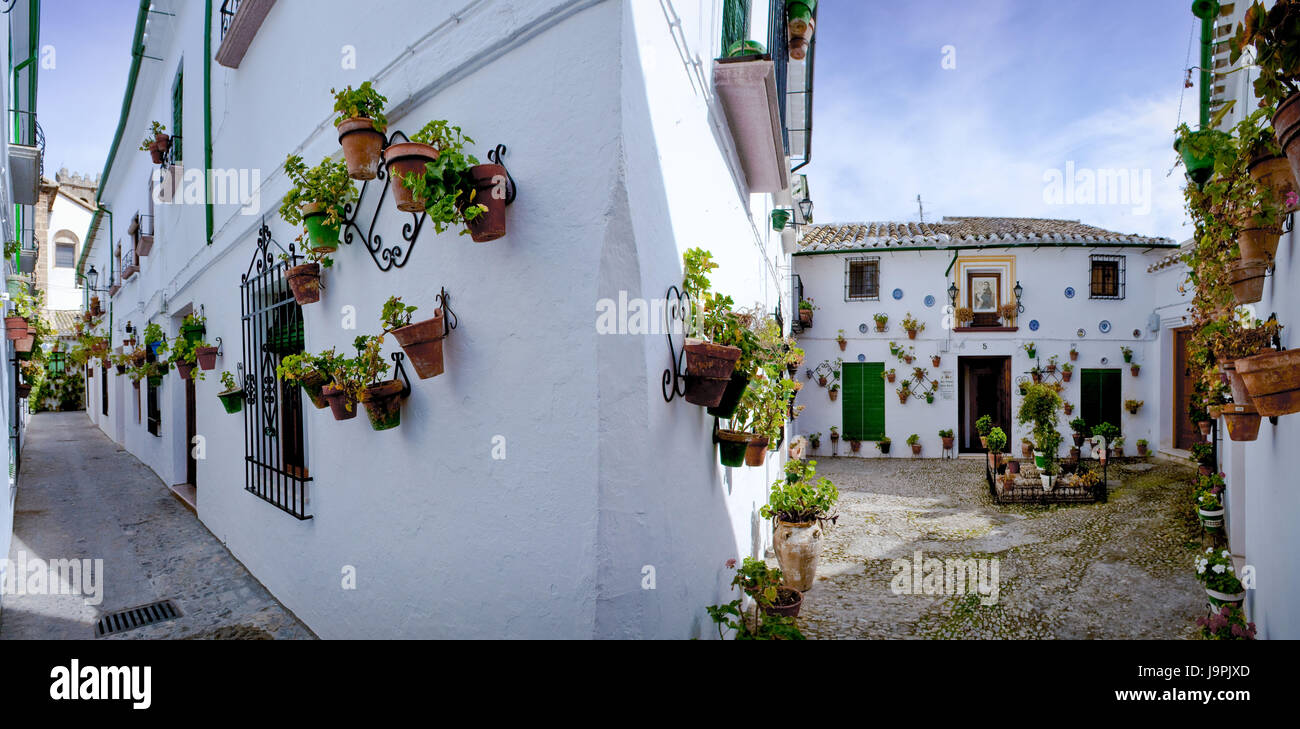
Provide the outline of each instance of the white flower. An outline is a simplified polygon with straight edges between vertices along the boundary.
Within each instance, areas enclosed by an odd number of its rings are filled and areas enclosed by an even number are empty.
[[[1221,556],[1225,558],[1230,558],[1230,553],[1228,550],[1224,550],[1221,552]]]
[[[1225,566],[1217,564],[1212,567],[1212,570],[1217,574],[1222,574],[1225,570]]]
[[[1206,549],[1206,554],[1212,554],[1212,547]]]
[[[1227,568],[1228,572],[1233,572],[1234,570],[1233,566],[1229,565]]]

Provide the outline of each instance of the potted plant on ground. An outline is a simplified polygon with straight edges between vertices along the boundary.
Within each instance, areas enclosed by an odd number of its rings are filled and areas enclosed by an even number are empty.
[[[1061,436],[1056,429],[1058,413],[1061,402],[1059,394],[1052,388],[1045,385],[1030,384],[1027,388],[1027,392],[1022,400],[1018,413],[1018,422],[1022,425],[1032,425],[1032,434],[1037,449],[1034,453],[1037,466],[1041,469],[1056,458]]]
[[[381,319],[385,333],[392,333],[414,367],[420,379],[432,378],[444,372],[443,351],[443,341],[447,335],[443,311],[441,307],[435,309],[432,317],[415,323],[411,322],[413,313],[417,310],[417,306],[402,304],[401,297],[391,296],[385,303],[381,312]]]
[[[1125,409],[1132,415],[1136,415],[1144,403],[1143,401],[1132,399],[1127,399],[1124,404]]]
[[[1040,475],[1043,491],[1052,491],[1056,483],[1060,467],[1053,456],[1047,462],[1041,469]],[[1057,437],[1059,440],[1059,433]]]
[[[850,445],[851,452],[856,453],[860,452],[861,445],[861,441],[853,438],[849,438],[848,441]]]
[[[1085,419],[1081,418],[1074,418],[1069,424],[1072,430],[1072,437],[1075,446],[1081,446],[1084,438],[1084,434],[1091,432]]]
[[[768,501],[759,511],[763,518],[776,520],[773,543],[787,585],[801,591],[806,591],[812,587],[822,546],[823,529],[822,522],[827,519],[839,496],[838,490],[831,481],[825,478],[815,479],[816,461],[790,460],[785,467],[787,478],[772,485]]]
[[[1195,562],[1198,579],[1202,582],[1210,603],[1217,608],[1230,603],[1240,604],[1245,598],[1245,589],[1235,573],[1230,552],[1226,549],[1217,550],[1210,546]]]
[[[875,330],[879,333],[885,333],[889,316],[885,313],[879,312],[873,315],[873,318],[875,326]]]
[[[1200,636],[1206,640],[1254,640],[1256,636],[1256,628],[1255,623],[1247,621],[1244,610],[1237,604],[1224,604],[1216,611],[1207,616],[1197,618],[1196,623],[1201,629]]]
[[[801,299],[799,303],[799,317],[802,328],[811,328],[813,324],[813,317],[814,311],[818,308],[815,304],[813,299],[809,298],[807,299]]]
[[[986,437],[988,452],[988,458],[991,467],[996,471],[999,465],[1000,457],[1007,444],[1008,439],[1006,434],[1001,428],[995,427],[991,429]]]
[[[1198,513],[1198,517],[1205,531],[1212,534],[1221,532],[1223,528],[1225,511],[1222,501],[1222,496],[1225,490],[1225,484],[1221,475],[1213,474],[1204,476],[1200,476],[1193,494],[1193,501]]]
[[[1145,439],[1140,439],[1136,441],[1136,445],[1138,452],[1138,456],[1145,458],[1148,454],[1149,442]]]
[[[919,456],[921,452],[922,448],[918,434],[910,434],[905,442],[910,446],[914,456]]]
[[[222,371],[221,378],[223,390],[217,394],[226,413],[233,414],[241,411],[245,395],[243,389],[235,380],[233,375],[228,371]]]
[[[925,324],[914,318],[909,312],[902,321],[902,325],[907,332],[909,339],[916,339],[917,335],[925,329]]]
[[[358,180],[376,179],[386,138],[387,119],[383,111],[388,100],[374,90],[370,82],[366,81],[354,90],[350,85],[341,91],[330,89],[335,98],[334,110],[338,115],[334,122],[350,178]]]
[[[358,194],[345,164],[324,159],[315,167],[308,169],[299,155],[289,155],[284,164],[286,175],[293,184],[280,206],[280,215],[289,225],[305,227],[305,233],[298,236],[298,240],[303,240],[307,251],[322,254],[332,253],[338,249],[340,230],[344,220],[345,206],[357,200]]]
[[[1022,438],[1020,443],[1021,447],[1022,457],[1026,459],[1032,457],[1033,443],[1027,438]]]
[[[847,340],[844,335],[844,330],[840,329],[836,337],[836,340],[841,350],[841,351],[845,351],[847,346]]]
[[[890,453],[891,444],[892,442],[890,438],[886,436],[882,436],[877,443],[877,448],[882,455],[888,456]]]
[[[162,164],[171,145],[171,137],[165,133],[165,126],[157,121],[152,121],[149,132],[139,147],[139,151],[148,151],[151,155],[151,159],[154,164]]]
[[[820,432],[809,434],[808,438],[811,449],[815,451],[819,449],[820,445],[820,439],[821,435]]]
[[[950,429],[939,430],[938,434],[941,439],[942,447],[947,450],[951,450],[954,446],[954,431]]]
[[[764,561],[746,557],[731,583],[733,587],[739,587],[752,605],[752,613],[747,613],[743,597],[722,605],[707,606],[706,611],[717,627],[719,638],[726,639],[726,630],[732,630],[735,640],[803,640],[804,636],[798,631],[794,618],[801,604],[802,596],[798,590],[780,584],[785,577],[780,569],[769,569]],[[728,567],[736,567],[733,559],[727,562]]]
[[[980,440],[982,447],[988,448],[987,437],[993,426],[991,415],[986,414],[979,417],[975,423],[975,428]]]

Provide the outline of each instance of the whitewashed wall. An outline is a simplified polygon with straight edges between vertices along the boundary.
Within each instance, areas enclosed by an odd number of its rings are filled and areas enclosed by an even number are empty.
[[[214,167],[261,169],[260,202],[253,216],[219,204],[213,245],[204,245],[201,205],[159,209],[155,253],[115,300],[116,345],[126,318],[141,328],[150,315],[174,333],[184,312],[203,305],[210,339],[223,336],[226,351],[217,368],[233,371],[240,357],[239,278],[249,267],[262,214],[282,245],[295,236],[274,212],[288,184],[277,167],[291,151],[311,162],[338,153],[329,90],[371,79],[389,99],[391,128],[413,133],[429,119],[449,118],[476,139],[480,159],[498,142],[510,146],[506,162],[519,187],[506,238],[483,245],[452,234],[422,233],[407,267],[382,274],[359,244],[339,250],[321,302],[304,307],[308,350],[348,346],[356,334],[377,331],[380,305],[392,293],[428,312],[445,285],[461,324],[446,342],[446,374],[414,385],[398,430],[373,433],[363,417],[341,423],[311,408],[306,416],[312,521],[298,521],[244,491],[243,416],[226,415],[217,400],[218,377],[199,383],[198,429],[207,449],[198,471],[198,515],[273,593],[323,637],[708,637],[706,605],[727,600],[722,563],[767,547],[767,529],[755,516],[780,468],[720,470],[703,409],[661,399],[660,378],[669,356],[663,336],[596,336],[597,301],[620,292],[656,299],[681,278],[680,253],[695,244],[713,249],[722,267],[714,283],[740,301],[777,306],[779,247],[749,218],[765,218],[771,203],[746,193],[728,153],[722,110],[691,83],[658,3],[576,1],[392,2],[383,14],[356,13],[354,4],[332,1],[312,4],[277,3],[237,71],[213,65]],[[127,378],[114,378],[109,417],[91,417],[170,483],[184,479],[183,387],[174,373],[164,384],[163,437],[150,436],[136,420],[133,392]],[[172,23],[186,40],[163,57],[186,56],[186,164],[199,164],[201,128],[201,16],[186,7]],[[105,194],[116,212],[118,237],[147,190],[148,154],[122,150]],[[707,59],[717,54],[721,2],[678,8],[691,52]],[[130,128],[144,130],[150,118],[167,118],[172,70],[139,88]],[[401,220],[386,200],[379,229],[395,240]],[[340,589],[345,568],[356,568],[357,590]],[[355,50],[356,70],[340,67],[344,46]],[[506,459],[491,458],[495,437],[505,437]],[[354,307],[358,329],[343,329],[345,307]],[[653,568],[656,589],[643,589],[646,565]],[[91,262],[108,254],[98,242]]]
[[[75,250],[77,257],[81,252],[81,248],[92,214],[87,208],[70,200],[66,196],[56,194],[50,212],[46,238],[38,243],[44,252],[43,261],[46,268],[46,308],[54,310],[76,310],[83,305],[82,289],[78,287],[75,277],[75,267],[56,267],[56,250],[55,240],[58,233],[65,230],[73,234],[77,244]]]
[[[861,254],[795,255],[794,270],[802,279],[805,297],[815,299],[814,326],[797,337],[807,357],[798,377],[806,384],[795,402],[807,407],[795,423],[799,434],[822,433],[820,454],[830,454],[829,427],[842,427],[843,394],[832,403],[827,390],[803,372],[840,356],[847,363],[857,362],[859,355],[897,370],[896,383],[886,385],[886,434],[894,443],[889,457],[913,457],[904,440],[913,432],[921,437],[922,457],[939,457],[942,452],[939,429],[953,429],[958,436],[958,364],[961,357],[1012,356],[1012,421],[1022,400],[1013,381],[1033,366],[1022,346],[1032,340],[1043,365],[1053,353],[1068,363],[1071,344],[1080,352],[1071,381],[1067,383],[1061,397],[1075,406],[1072,416],[1061,416],[1059,429],[1064,436],[1060,454],[1064,456],[1071,444],[1068,421],[1080,415],[1081,368],[1122,368],[1123,398],[1145,402],[1137,416],[1121,411],[1126,454],[1135,455],[1137,439],[1148,439],[1154,451],[1160,405],[1159,347],[1148,325],[1155,303],[1144,273],[1160,252],[1143,253],[1147,248],[1103,249],[1095,252],[1126,255],[1127,288],[1124,300],[1089,300],[1089,248],[1045,248],[1021,248],[962,251],[963,256],[1016,255],[1016,274],[1023,287],[1025,312],[1020,315],[1017,332],[954,333],[944,327],[947,288],[953,279],[944,277],[953,251],[880,251],[880,302],[845,302],[845,259]],[[925,367],[935,379],[952,374],[952,400],[937,396],[933,405],[914,395],[901,405],[895,391],[915,366]],[[915,347],[916,361],[909,367],[889,354],[890,341]],[[916,340],[909,340],[901,322],[908,313],[926,324]],[[1029,428],[1014,423],[1008,438],[1012,452],[1018,454],[1020,438],[1031,437]],[[1121,346],[1133,349],[1133,361],[1143,366],[1139,376],[1133,378],[1122,358]],[[876,333],[872,316],[879,311],[889,315],[888,333]],[[873,443],[865,443],[857,457],[881,457]],[[834,336],[842,328],[849,343],[842,353]],[[1112,331],[1102,335],[1097,327],[1102,320],[1109,320]],[[942,358],[937,371],[929,358],[937,352]],[[850,454],[847,442],[840,441],[839,455]],[[895,301],[891,292],[901,288],[904,297]],[[1065,287],[1074,287],[1074,298],[1065,298]],[[1028,329],[1031,319],[1040,322],[1038,331]],[[927,295],[935,298],[932,308],[923,304]]]

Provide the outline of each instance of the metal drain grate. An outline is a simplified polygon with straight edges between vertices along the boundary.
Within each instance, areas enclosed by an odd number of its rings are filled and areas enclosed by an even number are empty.
[[[100,618],[95,627],[95,638],[125,632],[149,625],[175,619],[181,617],[181,612],[172,600],[163,600],[154,603],[111,613]]]

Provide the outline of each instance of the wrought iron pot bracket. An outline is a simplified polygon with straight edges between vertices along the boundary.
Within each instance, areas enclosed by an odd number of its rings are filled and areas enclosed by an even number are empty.
[[[350,246],[356,239],[363,243],[381,272],[404,267],[409,259],[418,237],[427,220],[427,213],[405,213],[412,218],[401,226],[401,242],[388,244],[376,229],[378,220],[385,208],[384,203],[387,198],[392,180],[388,175],[386,164],[380,163],[375,179],[363,182],[358,199],[344,206],[344,219],[342,223],[342,242]],[[488,153],[489,160],[505,168],[503,157],[507,151],[505,144],[499,144]],[[505,205],[510,206],[516,198],[516,186],[507,168]],[[385,149],[400,137],[402,141],[410,141],[406,134],[395,130],[385,141]],[[375,189],[381,190],[373,206],[368,204],[367,193]],[[369,214],[368,223],[362,214]]]
[[[692,304],[690,295],[680,289],[676,284],[669,287],[665,296],[664,321],[670,356],[670,367],[664,370],[661,386],[665,402],[670,402],[676,397],[681,397],[686,394],[685,371],[685,339],[686,324],[689,318]],[[679,321],[682,325],[679,331],[682,337],[681,347],[674,344],[673,331]]]

